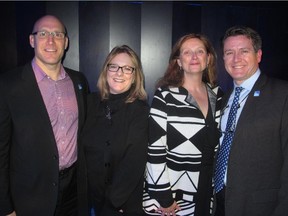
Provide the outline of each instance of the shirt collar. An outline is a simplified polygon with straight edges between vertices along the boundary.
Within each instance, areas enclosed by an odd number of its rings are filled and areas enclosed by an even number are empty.
[[[44,79],[46,77],[48,77],[46,73],[41,69],[37,63],[36,62],[34,57],[32,61],[32,66],[36,79],[37,83],[38,83]],[[58,79],[59,80],[61,80],[65,78],[66,77],[66,73],[64,68],[61,64],[60,75]]]
[[[250,77],[246,80],[240,85],[242,87],[250,92],[254,85],[260,75],[261,72],[259,68],[258,68],[256,72]],[[234,88],[238,86],[236,84],[234,81]]]

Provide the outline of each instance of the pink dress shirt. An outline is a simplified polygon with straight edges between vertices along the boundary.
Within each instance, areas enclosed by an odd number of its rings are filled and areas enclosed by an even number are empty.
[[[77,159],[77,142],[78,120],[78,109],[76,97],[75,92],[72,81],[61,65],[61,72],[59,78],[55,81],[45,74],[43,70],[35,63],[35,59],[33,59],[32,64],[35,76],[47,110],[53,130],[55,138],[57,144],[59,160],[59,170],[61,170],[70,167]]]

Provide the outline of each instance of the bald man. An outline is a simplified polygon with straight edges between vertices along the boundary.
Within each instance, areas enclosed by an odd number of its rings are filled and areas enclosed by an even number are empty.
[[[88,91],[87,81],[82,73],[64,67],[61,63],[69,42],[65,26],[56,16],[46,15],[37,20],[29,37],[30,46],[34,49],[35,55],[32,61],[23,66],[8,72],[0,77],[0,215],[34,216],[72,216],[77,215],[77,181],[76,174],[78,151],[78,137],[85,118],[86,95]]]

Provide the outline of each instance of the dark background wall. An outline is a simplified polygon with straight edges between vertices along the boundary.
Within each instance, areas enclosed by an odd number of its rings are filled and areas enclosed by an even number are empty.
[[[127,44],[133,48],[141,58],[145,75],[145,86],[151,101],[156,81],[165,71],[172,46],[180,36],[190,32],[200,32],[206,34],[213,43],[218,55],[218,76],[220,86],[225,90],[232,86],[231,78],[226,73],[223,65],[220,40],[225,30],[229,27],[236,24],[247,25],[255,29],[261,34],[263,41],[263,57],[260,66],[263,72],[271,76],[288,80],[288,73],[286,69],[288,65],[287,59],[288,55],[288,19],[286,2],[260,2],[232,1],[228,2],[208,1],[90,1],[32,1],[28,2],[24,1],[6,2],[0,2],[0,17],[2,21],[2,30],[0,36],[1,49],[0,56],[0,73],[4,72],[31,60],[33,56],[33,50],[30,46],[28,38],[36,19],[45,14],[53,14],[62,19],[66,25],[70,40],[70,45],[64,61],[64,65],[73,69],[84,72],[89,81],[91,90],[96,90],[96,83],[100,69],[106,56],[115,45]]]

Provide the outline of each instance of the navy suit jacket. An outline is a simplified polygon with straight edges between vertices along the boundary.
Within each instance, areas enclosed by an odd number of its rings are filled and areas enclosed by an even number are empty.
[[[261,74],[250,93],[244,106],[238,121],[232,145],[228,163],[228,167],[226,191],[226,201],[225,205],[226,211],[226,216],[287,216],[288,212],[288,82],[270,78],[263,74]],[[231,92],[224,97],[224,102],[223,107],[225,107]],[[254,95],[254,91],[261,91],[259,96]]]
[[[50,216],[54,215],[57,200],[59,167],[58,153],[55,139],[47,110],[38,87],[31,63],[9,72],[1,76],[0,83],[0,215],[5,215],[15,210],[17,215],[24,216],[33,215]],[[77,98],[79,117],[79,127],[78,134],[81,129],[85,119],[86,111],[86,95],[88,91],[87,81],[82,73],[65,68],[74,85],[75,93]]]

